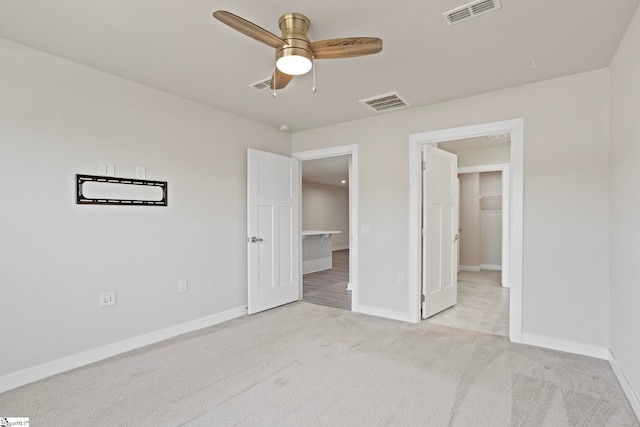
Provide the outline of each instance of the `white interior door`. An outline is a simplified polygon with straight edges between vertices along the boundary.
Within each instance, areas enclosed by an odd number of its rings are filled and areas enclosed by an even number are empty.
[[[299,299],[299,241],[299,163],[297,159],[256,150],[248,149],[248,179],[247,183],[248,207],[248,313],[252,314],[291,302]]]
[[[458,224],[457,156],[427,144],[423,150],[424,169],[423,174],[423,198],[422,221],[423,227],[422,254],[422,292],[423,296],[422,311],[422,317],[426,318],[457,304]]]

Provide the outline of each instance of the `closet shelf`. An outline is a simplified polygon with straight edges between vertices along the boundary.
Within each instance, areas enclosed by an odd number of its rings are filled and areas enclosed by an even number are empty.
[[[495,195],[493,196],[480,196],[479,200],[480,202],[480,208],[481,212],[501,212],[502,208],[502,195]]]

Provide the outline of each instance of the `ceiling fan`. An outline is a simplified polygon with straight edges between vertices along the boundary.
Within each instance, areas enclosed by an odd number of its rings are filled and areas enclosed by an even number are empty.
[[[330,59],[354,57],[378,53],[382,50],[383,44],[381,39],[373,37],[362,37],[340,38],[312,42],[306,37],[311,21],[305,16],[298,13],[288,13],[279,18],[279,26],[283,35],[279,37],[245,19],[226,11],[218,10],[212,14],[215,18],[234,29],[256,40],[276,49],[276,67],[271,80],[271,89],[281,89],[287,86],[294,76],[304,74],[311,70],[314,59]]]

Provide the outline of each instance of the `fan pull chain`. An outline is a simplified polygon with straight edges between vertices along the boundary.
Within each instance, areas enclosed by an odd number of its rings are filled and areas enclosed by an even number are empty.
[[[272,76],[271,83],[273,87],[273,98],[275,99],[277,97],[275,79],[277,65],[275,63],[274,66],[274,72]]]
[[[315,59],[316,58],[312,57],[313,79],[313,85],[312,92],[315,93],[316,93],[316,72],[315,63]]]

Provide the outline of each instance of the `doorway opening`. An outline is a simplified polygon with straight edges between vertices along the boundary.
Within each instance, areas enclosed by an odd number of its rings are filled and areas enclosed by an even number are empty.
[[[302,242],[301,247],[301,284],[300,295],[302,300],[312,303],[350,310],[357,311],[357,233],[353,232],[357,229],[357,145],[293,153],[293,157],[301,160],[300,174],[301,190],[300,218]]]
[[[458,160],[457,174],[459,185],[458,241],[457,304],[429,318],[429,322],[503,336],[509,336],[509,276],[508,272],[509,240],[509,201],[510,189],[509,170],[511,133],[501,133],[438,143],[437,147],[457,156]]]
[[[510,286],[509,293],[509,339],[514,342],[522,342],[522,230],[524,143],[524,119],[511,120],[414,134],[410,135],[410,211],[409,238],[410,244],[409,275],[411,287],[410,300],[410,314],[416,323],[421,321],[422,293],[422,205],[422,155],[423,147],[443,142],[488,135],[502,134],[511,134],[511,139],[509,159],[510,167],[503,181],[508,181],[511,190],[503,196],[503,203],[507,202],[507,208],[502,209],[510,215],[505,248],[507,255],[502,267],[506,272],[507,282]],[[504,196],[508,196],[506,202]]]

